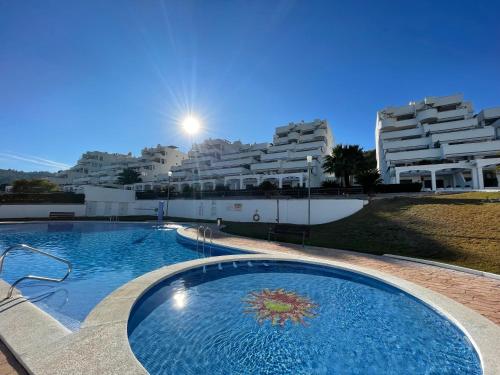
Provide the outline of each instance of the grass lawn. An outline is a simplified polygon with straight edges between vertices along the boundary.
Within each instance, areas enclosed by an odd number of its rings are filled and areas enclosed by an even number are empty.
[[[374,254],[383,254],[387,253],[421,258],[438,261],[500,274],[500,201],[500,193],[465,193],[450,195],[438,195],[429,197],[411,198],[402,197],[374,200],[357,213],[345,219],[325,224],[312,226],[310,245],[356,251]],[[269,224],[259,223],[227,223],[226,232],[243,236],[266,239]],[[300,243],[301,239],[295,236],[280,235],[279,241]]]

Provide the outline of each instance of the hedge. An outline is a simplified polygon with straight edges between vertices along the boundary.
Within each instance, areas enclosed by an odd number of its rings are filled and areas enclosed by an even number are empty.
[[[83,204],[85,201],[85,194],[80,194],[61,192],[57,192],[55,193],[24,193],[2,194],[0,196],[0,204],[58,204],[62,203],[69,204]]]
[[[420,183],[404,183],[402,184],[384,184],[376,185],[374,189],[376,193],[393,193],[414,192],[420,192],[422,188],[422,184]]]

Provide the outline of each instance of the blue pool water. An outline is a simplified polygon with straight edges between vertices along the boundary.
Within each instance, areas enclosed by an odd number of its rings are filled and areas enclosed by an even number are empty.
[[[163,266],[199,258],[200,254],[194,250],[177,242],[175,238],[175,229],[157,229],[153,224],[144,223],[71,222],[0,225],[0,252],[12,244],[25,243],[66,259],[72,263],[74,269],[66,281],[58,284],[36,281],[27,281],[19,285],[23,294],[32,297],[34,302],[70,328],[76,329],[92,309],[105,297],[117,288],[136,277]],[[65,266],[43,256],[19,250],[12,253],[6,258],[3,272],[0,277],[10,283],[22,276],[30,274],[55,277],[64,275]]]
[[[130,344],[137,358],[151,374],[441,374],[478,374],[482,372],[479,359],[469,340],[454,324],[422,302],[396,288],[370,278],[337,269],[291,262],[231,262],[188,271],[164,281],[153,288],[136,304],[130,318],[128,327]]]

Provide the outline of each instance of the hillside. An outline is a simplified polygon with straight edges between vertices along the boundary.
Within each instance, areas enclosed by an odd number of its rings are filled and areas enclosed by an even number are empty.
[[[366,253],[379,254],[387,253],[428,259],[491,272],[500,273],[500,235],[497,227],[500,222],[500,193],[467,193],[462,194],[412,198],[400,198],[378,199],[373,201],[359,212],[347,218],[334,222],[312,227],[310,244],[317,246],[358,251]],[[226,232],[244,236],[267,239],[268,224],[238,223],[229,223],[225,230]],[[279,240],[290,242],[299,242],[296,237],[283,237]]]
[[[50,172],[45,171],[29,172],[19,171],[11,169],[0,169],[0,184],[9,184],[16,180],[21,179],[36,179],[53,176],[55,174]]]

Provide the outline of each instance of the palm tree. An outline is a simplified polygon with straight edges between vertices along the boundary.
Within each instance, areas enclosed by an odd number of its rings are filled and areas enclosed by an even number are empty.
[[[126,168],[118,175],[117,184],[124,185],[137,183],[143,181],[140,177],[140,173],[130,168]]]
[[[325,173],[332,173],[341,178],[342,184],[344,186],[350,186],[350,176],[365,168],[364,167],[365,162],[363,150],[359,145],[344,145],[340,144],[333,148],[331,155],[326,156],[322,167]]]
[[[375,169],[360,170],[356,175],[356,179],[359,184],[362,185],[365,193],[372,193],[377,185],[378,185],[382,182],[380,173],[379,173],[378,169],[374,168]]]

